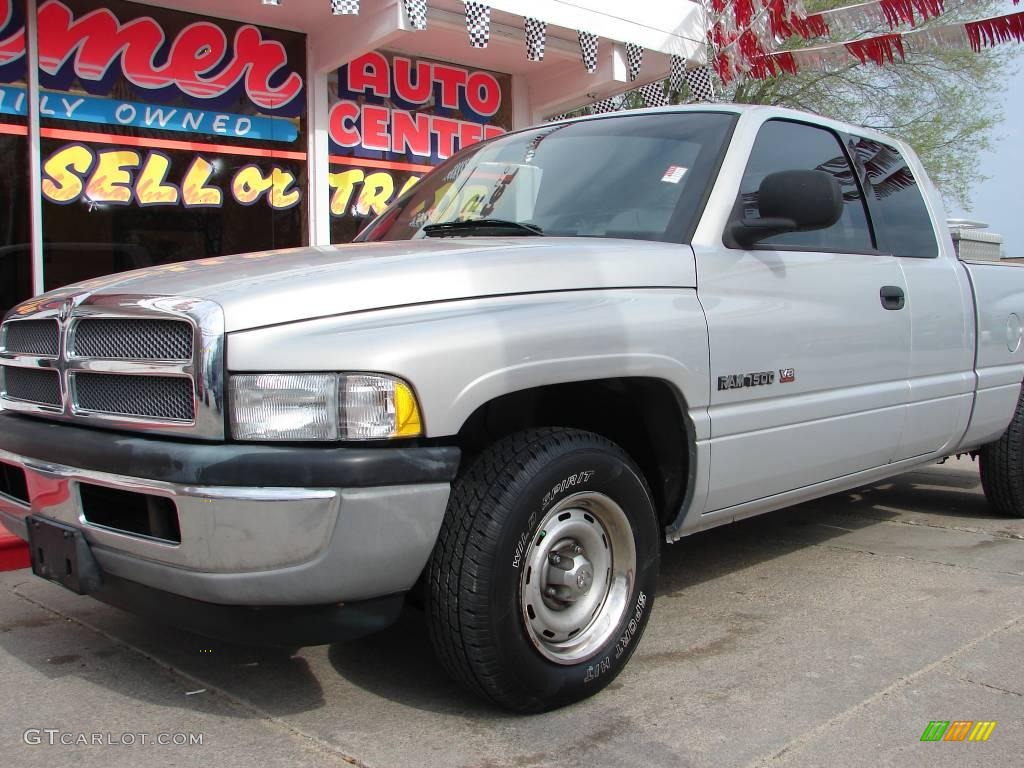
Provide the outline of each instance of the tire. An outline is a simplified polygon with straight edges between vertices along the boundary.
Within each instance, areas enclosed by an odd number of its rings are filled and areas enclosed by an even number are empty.
[[[440,534],[427,567],[427,616],[432,642],[439,660],[452,678],[498,705],[517,712],[541,712],[584,699],[600,691],[621,672],[638,643],[652,610],[660,555],[660,526],[643,476],[625,452],[605,438],[583,431],[552,428],[523,431],[505,438],[481,453],[455,483]]]
[[[1024,392],[1022,392],[1017,404],[1014,416],[1009,426],[999,439],[982,447],[979,452],[980,475],[983,489],[987,500],[999,513],[1009,516],[1024,517]]]

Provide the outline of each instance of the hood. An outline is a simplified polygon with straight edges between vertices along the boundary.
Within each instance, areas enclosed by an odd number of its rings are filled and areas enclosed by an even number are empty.
[[[444,238],[300,248],[201,259],[97,278],[59,289],[34,300],[33,304],[75,294],[181,296],[211,300],[223,307],[228,332],[340,314],[421,303],[501,295],[587,289],[655,287],[696,287],[693,251],[686,245],[643,241],[582,238],[512,237],[508,238]]]

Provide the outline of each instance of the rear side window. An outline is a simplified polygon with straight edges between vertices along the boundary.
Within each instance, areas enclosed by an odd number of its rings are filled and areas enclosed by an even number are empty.
[[[850,152],[867,195],[879,250],[899,256],[932,258],[938,256],[938,246],[933,227],[921,190],[909,166],[897,149],[876,141],[857,137],[849,139]]]
[[[874,247],[860,188],[842,145],[836,135],[825,129],[783,120],[771,120],[761,126],[740,186],[739,214],[751,219],[759,219],[758,190],[764,177],[771,173],[792,170],[818,170],[830,173],[840,185],[844,202],[843,216],[833,227],[820,230],[784,233],[761,240],[759,247],[837,252],[874,252]]]

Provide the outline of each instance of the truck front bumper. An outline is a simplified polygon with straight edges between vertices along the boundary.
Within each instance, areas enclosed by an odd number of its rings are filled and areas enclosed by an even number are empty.
[[[0,421],[0,523],[27,540],[26,516],[33,513],[80,529],[109,585],[94,596],[126,608],[124,595],[149,595],[139,599],[152,603],[153,590],[206,604],[243,607],[319,607],[384,598],[407,591],[416,582],[436,539],[461,454],[453,447],[412,447],[348,448],[308,444],[283,446],[193,443],[107,432],[2,413]]]

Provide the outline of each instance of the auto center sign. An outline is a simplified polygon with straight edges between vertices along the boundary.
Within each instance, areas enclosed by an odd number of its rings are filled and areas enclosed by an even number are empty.
[[[351,239],[369,216],[381,213],[396,197],[418,181],[422,174],[468,145],[506,132],[512,125],[509,75],[389,52],[372,51],[339,68],[330,78],[331,102],[329,116],[332,241]]]
[[[339,99],[330,110],[329,131],[333,146],[340,151],[353,150],[355,156],[380,154],[391,159],[410,158],[434,164],[447,158],[471,143],[503,133],[505,129],[491,121],[504,122],[499,115],[503,102],[503,90],[499,78],[508,79],[485,71],[476,71],[435,61],[409,59],[403,56],[371,52],[339,69],[337,82]]]

